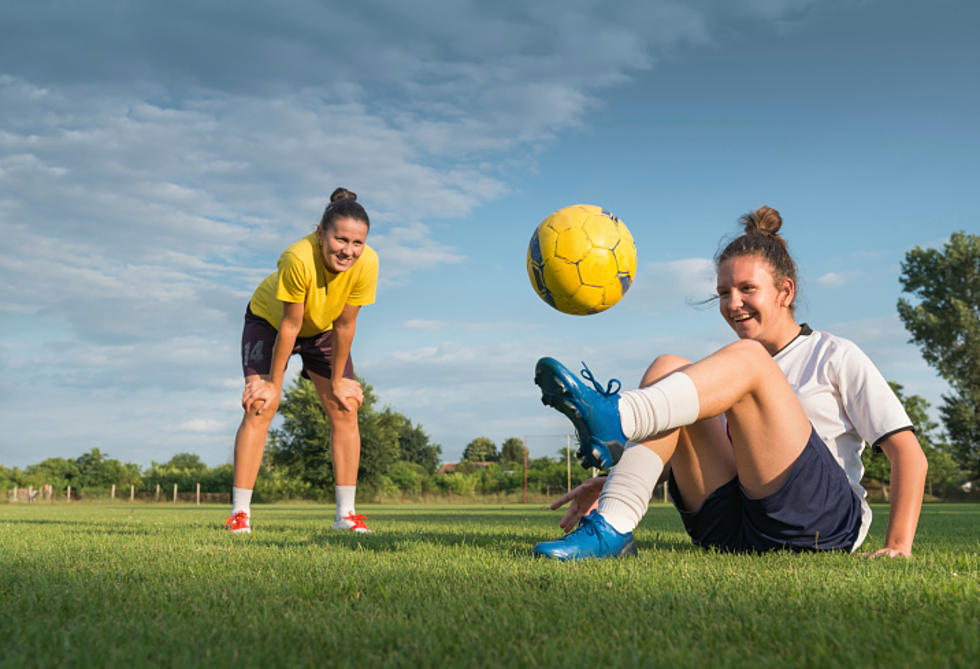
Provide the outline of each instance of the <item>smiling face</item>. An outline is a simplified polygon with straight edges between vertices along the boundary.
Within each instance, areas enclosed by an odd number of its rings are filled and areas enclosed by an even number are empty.
[[[363,252],[368,231],[368,225],[363,221],[348,217],[337,217],[325,226],[317,227],[317,233],[320,243],[322,256],[326,269],[333,273],[339,273],[347,270],[353,265]]]
[[[789,277],[778,281],[774,278],[771,265],[759,255],[742,255],[727,259],[718,265],[717,287],[721,315],[741,339],[753,339],[760,342],[773,354],[792,340],[799,331],[791,309],[796,286]]]

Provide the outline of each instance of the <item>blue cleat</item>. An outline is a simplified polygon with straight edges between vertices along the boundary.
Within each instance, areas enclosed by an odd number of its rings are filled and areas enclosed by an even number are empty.
[[[612,379],[604,390],[583,362],[582,377],[591,382],[595,389],[588,387],[559,362],[546,356],[536,363],[534,382],[541,388],[543,404],[552,406],[569,418],[575,427],[579,440],[579,447],[576,455],[582,462],[582,466],[603,469],[613,466],[621,456],[627,440],[621,426],[618,404],[621,385],[618,379]]]
[[[539,543],[532,550],[532,555],[553,558],[561,561],[578,560],[593,558],[601,559],[628,556],[636,556],[637,550],[632,533],[621,534],[605,521],[605,519],[594,509],[591,513],[581,518],[578,528],[558,540]]]

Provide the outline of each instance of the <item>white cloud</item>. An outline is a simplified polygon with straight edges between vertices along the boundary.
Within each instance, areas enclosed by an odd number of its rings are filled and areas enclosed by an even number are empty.
[[[543,325],[518,322],[461,322],[441,320],[409,319],[402,323],[402,327],[408,330],[432,331],[457,329],[474,332],[497,330],[534,330],[543,329]]]
[[[631,303],[643,305],[644,310],[660,313],[678,310],[689,310],[692,305],[699,305],[711,300],[716,293],[716,274],[713,261],[707,258],[688,258],[679,260],[644,264],[639,267],[632,287],[628,293]]]
[[[819,277],[817,280],[818,285],[825,287],[832,288],[840,287],[848,283],[848,281],[844,274],[833,272],[828,272]]]
[[[239,415],[238,340],[245,300],[285,246],[314,227],[330,189],[341,184],[356,190],[372,217],[371,243],[380,249],[384,281],[408,282],[413,272],[467,261],[444,226],[462,224],[474,210],[500,197],[534,167],[534,155],[604,103],[604,94],[685,45],[709,42],[717,15],[785,19],[806,10],[808,1],[746,0],[744,4],[659,2],[421,3],[325,4],[311,0],[288,3],[68,3],[41,0],[3,5],[4,42],[0,55],[0,239],[1,362],[6,375],[0,462],[23,465],[48,456],[71,457],[100,444],[115,457],[137,462],[166,461],[177,451],[198,452],[210,463],[227,461]],[[522,424],[536,428],[561,422],[538,405],[529,376],[538,350],[578,356],[581,347],[559,338],[473,344],[479,332],[522,327],[518,322],[416,320],[403,327],[443,333],[446,338],[367,361],[363,368],[384,397],[433,410],[418,416],[447,437]],[[643,266],[628,300],[657,315],[683,309],[715,292],[710,259],[691,259]],[[700,347],[671,335],[635,337],[629,352],[613,343],[589,343],[599,361],[637,374],[660,349]],[[667,318],[648,328],[678,329]]]
[[[195,418],[183,421],[177,425],[177,430],[186,432],[218,435],[227,439],[227,426],[224,422],[212,419]]]
[[[372,232],[368,244],[377,249],[383,260],[382,276],[384,281],[397,282],[413,271],[429,269],[447,264],[457,264],[465,261],[466,257],[450,246],[441,243],[432,238],[429,227],[421,223],[393,227],[380,233]]]

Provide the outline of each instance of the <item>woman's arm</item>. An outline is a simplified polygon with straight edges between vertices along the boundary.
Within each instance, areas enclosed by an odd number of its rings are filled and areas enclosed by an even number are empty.
[[[356,305],[345,305],[343,310],[333,324],[331,341],[332,349],[332,375],[331,382],[334,395],[345,410],[350,411],[355,409],[363,403],[363,392],[360,384],[355,380],[343,378],[343,374],[349,358],[356,327],[356,322],[360,307]]]
[[[283,316],[273,348],[271,368],[268,379],[259,378],[246,385],[243,395],[243,407],[249,413],[259,400],[263,402],[256,410],[257,415],[273,405],[278,406],[278,400],[281,393],[286,367],[302,325],[305,306],[304,303],[293,303],[283,302]]]
[[[921,509],[928,463],[915,435],[910,429],[893,434],[878,444],[891,463],[891,500],[888,527],[885,542],[885,547],[871,554],[872,557],[883,555],[891,557],[901,556],[909,557]]]

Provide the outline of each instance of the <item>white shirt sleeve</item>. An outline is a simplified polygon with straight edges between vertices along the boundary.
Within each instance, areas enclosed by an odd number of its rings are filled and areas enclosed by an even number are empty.
[[[877,368],[858,346],[847,340],[839,340],[842,349],[836,371],[838,376],[837,382],[842,408],[862,439],[873,446],[886,437],[896,432],[912,428],[912,423],[900,401]]]

